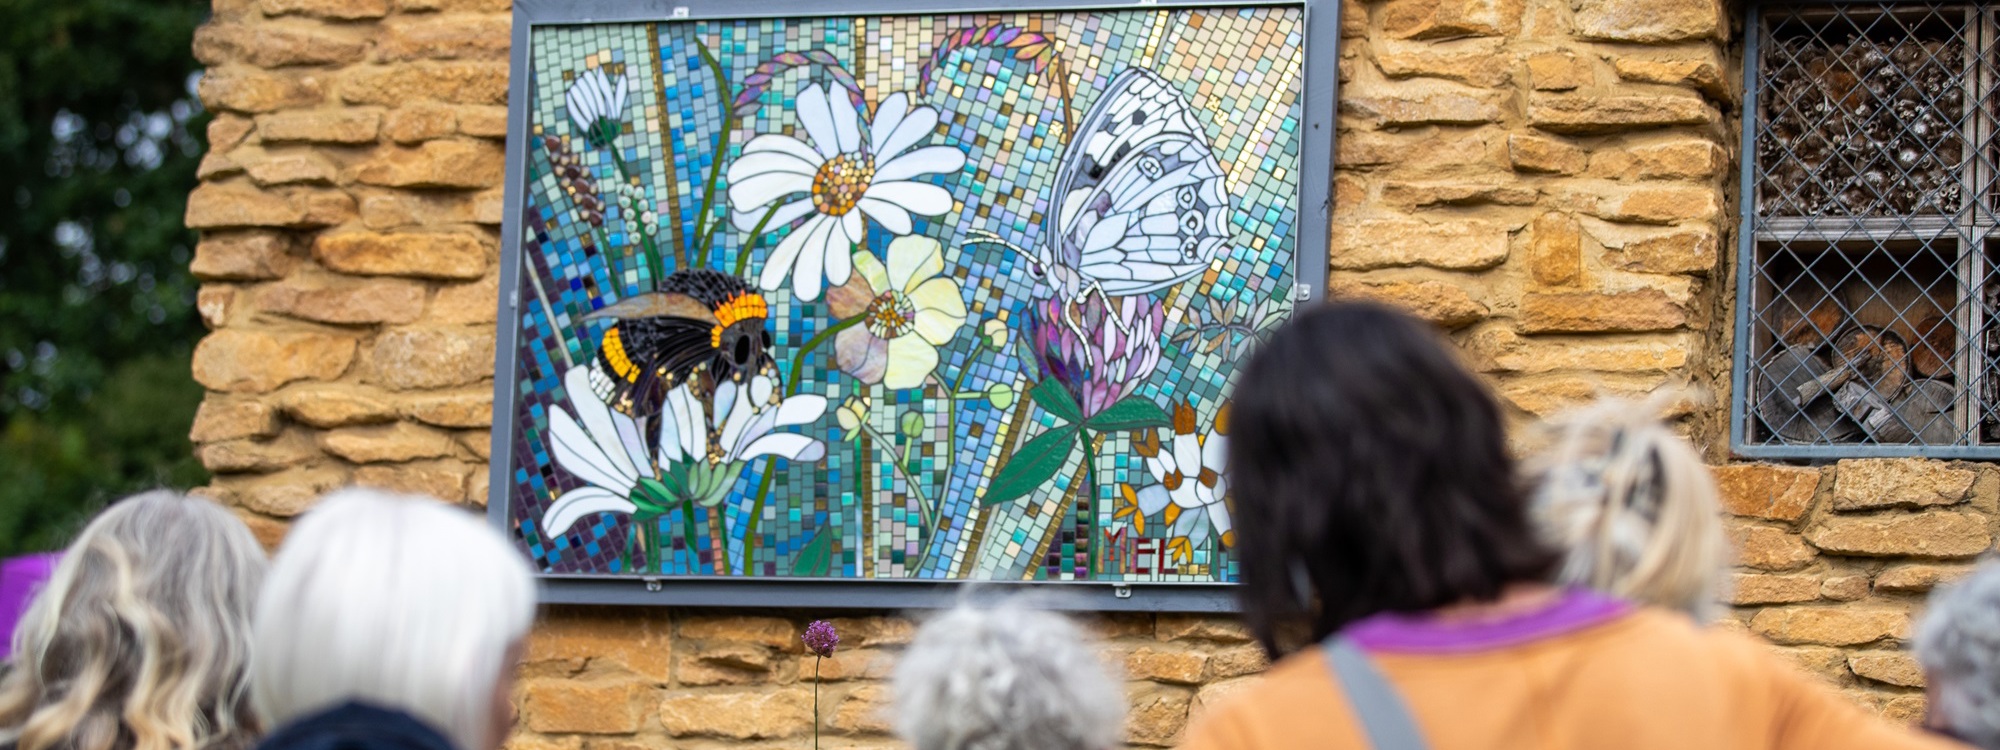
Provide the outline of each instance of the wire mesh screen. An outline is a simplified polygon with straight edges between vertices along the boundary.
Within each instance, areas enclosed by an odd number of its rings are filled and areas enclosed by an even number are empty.
[[[2000,112],[1994,56],[1996,14],[1986,3],[1823,3],[1753,7],[1750,76],[1754,107],[1745,113],[1754,152],[1744,165],[1751,209],[1744,239],[1746,273],[1737,311],[1749,329],[1739,340],[1739,439],[1765,455],[1819,456],[1866,452],[2000,454],[2000,378],[1991,377],[2000,354],[2000,334],[1988,323],[2000,299],[2000,278],[1993,273],[2000,235],[1990,235],[1995,225],[1995,115]]]

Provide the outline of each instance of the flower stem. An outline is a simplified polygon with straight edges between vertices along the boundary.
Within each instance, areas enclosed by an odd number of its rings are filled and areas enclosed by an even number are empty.
[[[745,274],[754,248],[763,235],[764,230],[782,204],[775,201],[751,231],[744,244],[739,250],[735,270],[735,275],[742,278]]]
[[[776,475],[775,466],[776,458],[769,458],[749,515],[746,524],[741,556],[743,575],[752,575],[752,564],[762,510],[767,499]],[[858,315],[838,322],[819,332],[794,353],[790,376],[785,385],[785,396],[789,398],[797,393],[805,359],[812,352],[838,332],[860,323],[866,315]]]
[[[712,239],[712,232],[708,228],[721,166],[731,139],[731,133],[735,119],[730,108],[731,97],[729,84],[719,63],[704,43],[697,39],[696,41],[701,57],[714,76],[722,111],[721,125],[712,159],[701,208],[696,220],[695,235],[701,238],[698,257],[705,263],[709,253],[709,243]]]
[[[1094,579],[1097,572],[1099,551],[1098,544],[1099,530],[1097,500],[1097,480],[1095,468],[1096,450],[1092,435],[1080,433],[1082,438],[1083,456],[1083,474],[1084,481],[1080,491],[1086,499],[1085,505],[1089,514],[1088,519],[1089,538],[1087,544],[1087,574]]]
[[[833,335],[859,324],[865,319],[865,313],[837,322],[822,330],[807,341],[794,355],[790,371],[790,376],[785,385],[785,395],[789,397],[797,393],[806,357]]]
[[[691,498],[684,498],[682,503],[683,519],[683,531],[685,539],[685,545],[690,554],[690,571],[696,573],[700,571],[698,536],[698,529],[695,519],[695,504]]]
[[[819,747],[820,717],[819,707],[820,667],[821,656],[815,655],[814,682],[814,706],[813,710],[814,722],[814,746],[815,750]]]
[[[654,275],[655,284],[665,276],[667,270],[657,257],[657,250],[653,238],[643,231],[639,231],[641,258],[647,270]],[[629,184],[631,178],[630,172],[615,144],[605,147],[623,180]],[[626,205],[625,210],[629,212],[636,210],[636,206]],[[640,224],[635,219],[629,223]],[[643,224],[638,227],[643,230]]]
[[[592,234],[609,270],[614,278],[614,282],[622,297],[624,293],[622,279],[617,278],[620,274],[619,265],[612,255],[613,251],[607,232],[602,226],[592,228]]]
[[[935,522],[935,515],[919,480],[910,469],[905,466],[914,440],[904,442],[903,455],[899,460],[893,456],[890,462],[910,487],[910,492],[917,498],[920,514],[920,525],[928,530]],[[878,443],[895,443],[891,439],[883,435],[871,425],[863,422],[860,429]]]

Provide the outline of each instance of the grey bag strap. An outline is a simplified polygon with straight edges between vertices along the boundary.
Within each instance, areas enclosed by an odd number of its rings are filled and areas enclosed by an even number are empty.
[[[1336,634],[1324,643],[1329,667],[1335,679],[1342,686],[1373,750],[1423,750],[1427,747],[1414,721],[1393,686],[1378,672],[1365,654],[1349,640]]]

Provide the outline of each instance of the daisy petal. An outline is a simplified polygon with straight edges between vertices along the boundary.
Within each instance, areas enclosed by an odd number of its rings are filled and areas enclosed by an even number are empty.
[[[816,170],[827,159],[809,145],[793,137],[779,134],[766,134],[755,137],[744,146],[742,154],[747,156],[751,154],[776,152],[792,155],[813,165]]]
[[[550,417],[549,434],[554,461],[563,469],[594,486],[616,489],[628,489],[637,479],[621,472],[608,454],[600,448],[566,410],[553,409]]]
[[[1171,503],[1166,490],[1162,485],[1154,484],[1141,489],[1136,493],[1137,505],[1141,513],[1149,515],[1158,513]]]
[[[806,130],[816,150],[824,159],[831,159],[840,154],[839,139],[832,111],[829,107],[827,92],[823,85],[813,84],[800,91],[796,101],[796,113],[801,124]]]
[[[658,444],[659,448],[658,463],[663,467],[673,462],[684,460],[681,431],[681,418],[675,413],[673,393],[669,393],[659,415]]]
[[[829,103],[839,149],[842,153],[855,153],[861,150],[860,116],[849,93],[845,89],[829,92]]]
[[[572,403],[582,427],[595,442],[600,452],[610,459],[613,466],[625,480],[625,484],[635,481],[638,474],[635,464],[625,452],[619,438],[622,433],[618,423],[631,421],[630,417],[611,411],[609,407],[595,397],[589,386],[588,367],[573,367],[565,374],[565,385],[571,395]]]
[[[1203,446],[1202,462],[1204,467],[1220,474],[1226,469],[1228,437],[1223,434],[1212,433],[1207,439]]]
[[[795,294],[800,301],[813,301],[819,298],[824,283],[824,270],[828,254],[834,252],[846,252],[850,246],[842,235],[837,218],[826,217],[808,238],[793,267],[793,286]]]
[[[780,288],[813,234],[832,220],[824,215],[816,214],[786,236],[766,259],[765,265],[759,276],[759,286],[766,291],[773,291]]]
[[[929,107],[920,106],[913,109],[885,136],[879,138],[880,144],[874,152],[878,159],[889,159],[914,145],[932,132],[938,123],[938,111]]]
[[[825,276],[828,284],[834,286],[842,285],[849,281],[852,271],[852,252],[837,250],[830,244],[825,260]],[[851,212],[842,219],[842,230],[834,233],[837,241],[845,242],[848,247],[857,247],[859,243],[851,238],[849,225],[861,223],[858,212]]]
[[[785,226],[812,211],[814,207],[808,197],[780,205],[764,225],[766,233]],[[732,221],[739,230],[748,232],[756,228],[759,222],[764,221],[765,211],[732,211]]]
[[[708,421],[701,405],[687,385],[683,384],[672,390],[667,397],[667,407],[663,409],[662,418],[677,422],[678,446],[671,449],[663,443],[661,451],[677,450],[679,454],[671,460],[689,461],[706,456],[707,451]]]
[[[774,408],[775,417],[774,426],[800,426],[813,423],[825,414],[828,405],[825,397],[812,394],[793,395]]]
[[[731,205],[742,211],[763,208],[785,196],[810,191],[812,183],[812,176],[789,172],[768,172],[730,183],[729,196]]]
[[[1176,434],[1173,439],[1171,445],[1176,465],[1191,478],[1200,472],[1202,456],[1200,438],[1193,434]]]
[[[752,378],[749,385],[749,389],[753,404],[762,406],[770,403],[775,389],[771,378],[763,375],[757,375]]]
[[[925,147],[889,160],[878,167],[874,179],[877,183],[905,180],[923,175],[956,173],[964,167],[966,160],[964,152],[955,147],[939,145]]]
[[[804,435],[792,433],[777,433],[763,436],[747,445],[738,457],[741,461],[768,455],[779,456],[793,461],[814,462],[825,456],[824,444],[818,440]]]
[[[626,456],[635,468],[635,477],[641,473],[640,468],[647,474],[651,473],[650,458],[646,451],[645,441],[635,420],[627,419],[614,420],[619,441],[625,450]]]
[[[899,235],[909,235],[913,230],[912,219],[908,213],[898,206],[884,201],[863,197],[857,204],[859,210],[867,215],[893,234]]]
[[[870,152],[876,154],[884,154],[882,148],[885,144],[888,136],[900,125],[909,111],[907,93],[898,91],[892,94],[879,103],[870,126]]]
[[[852,210],[841,217],[845,237],[850,243],[860,245],[866,238],[866,231],[865,222],[862,212]]]
[[[771,172],[792,172],[810,177],[815,174],[819,165],[810,162],[793,154],[779,151],[765,151],[757,153],[747,153],[732,162],[727,172],[728,178],[732,184],[760,174]]]
[[[566,533],[580,520],[590,515],[607,512],[629,514],[636,510],[636,506],[628,500],[610,491],[594,487],[583,487],[566,492],[552,503],[543,518],[543,533],[550,538]]]
[[[929,217],[941,215],[952,208],[953,203],[950,193],[938,185],[908,181],[874,183],[864,194],[865,197],[885,201],[896,205],[916,215]]]
[[[711,402],[715,418],[721,421],[721,429],[725,436],[733,429],[741,430],[742,424],[733,424],[729,421],[737,416],[738,398],[741,386],[733,380],[725,380],[716,387]]]

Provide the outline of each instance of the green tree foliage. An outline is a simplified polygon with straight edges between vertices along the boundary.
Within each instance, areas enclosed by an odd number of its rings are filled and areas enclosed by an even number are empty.
[[[60,546],[92,509],[121,494],[157,486],[186,487],[206,479],[187,442],[187,430],[202,392],[189,376],[190,352],[203,330],[194,309],[195,284],[187,269],[195,237],[181,223],[207,121],[190,93],[198,66],[190,51],[193,32],[207,14],[206,0],[0,0],[0,231],[0,555]]]

